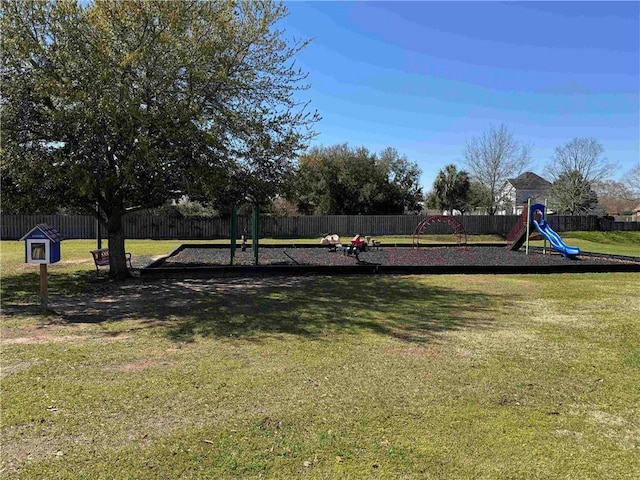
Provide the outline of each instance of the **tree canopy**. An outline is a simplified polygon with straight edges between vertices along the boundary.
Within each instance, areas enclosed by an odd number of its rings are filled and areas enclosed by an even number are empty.
[[[575,170],[561,174],[553,183],[550,191],[552,199],[551,204],[552,208],[559,212],[574,215],[586,214],[593,210],[598,202],[598,197],[591,187],[591,183],[585,179],[581,172]]]
[[[470,182],[468,173],[464,171],[459,171],[453,163],[440,170],[433,184],[433,198],[436,209],[445,211],[452,215],[455,209],[463,212],[467,209],[470,189]]]
[[[488,188],[477,180],[471,180],[470,185],[466,210],[467,212],[490,213],[493,206],[493,200],[490,192]]]
[[[597,196],[593,189],[595,185],[607,180],[615,170],[615,165],[608,162],[604,154],[604,147],[596,140],[592,138],[574,138],[574,139],[556,148],[553,157],[545,169],[554,182],[550,192],[557,209],[573,214],[585,214],[594,208],[597,201]]]
[[[604,155],[604,147],[596,139],[590,138],[576,138],[566,143],[555,148],[554,154],[550,161],[546,167],[546,171],[554,181],[563,176],[578,172],[584,181],[590,184],[607,180],[615,172],[616,168],[615,164],[609,162]]]
[[[473,179],[483,185],[490,195],[491,203],[487,210],[490,215],[496,214],[497,205],[500,201],[499,192],[508,179],[517,176],[524,171],[531,161],[530,152],[530,146],[519,142],[504,124],[497,127],[492,126],[480,136],[473,138],[466,143],[463,154],[464,158],[464,164]]]
[[[155,206],[186,193],[232,201],[247,194],[258,197],[274,191],[297,154],[305,148],[317,115],[300,102],[296,93],[307,88],[305,73],[294,67],[294,57],[307,42],[288,43],[278,25],[287,13],[285,6],[268,1],[238,0],[161,2],[150,0],[97,0],[84,6],[73,0],[2,2],[2,166],[3,196],[10,195],[17,207],[28,208],[43,204],[72,205],[95,214],[108,230],[112,277],[126,276],[122,216],[132,209]]]
[[[324,215],[341,214],[401,214],[411,211],[419,211],[422,192],[419,183],[420,170],[416,163],[410,161],[392,148],[388,148],[377,154],[371,152],[364,147],[354,148],[344,144],[327,147],[315,147],[300,157],[298,168],[290,183],[285,195],[291,200],[296,202],[300,211]]]

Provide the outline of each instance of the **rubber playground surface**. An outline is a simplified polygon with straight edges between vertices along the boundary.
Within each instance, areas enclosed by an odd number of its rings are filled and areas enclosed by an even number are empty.
[[[598,255],[585,252],[572,259],[548,250],[545,255],[538,249],[511,251],[503,245],[472,245],[422,246],[416,249],[409,246],[383,246],[359,253],[358,257],[339,251],[331,251],[328,247],[308,245],[302,246],[260,246],[256,266],[254,253],[250,247],[243,251],[237,248],[232,266],[229,247],[204,244],[186,244],[179,247],[166,257],[141,270],[141,276],[149,278],[229,275],[234,274],[247,275],[311,273],[324,274],[389,273],[426,273],[430,274],[449,273],[555,273],[606,272],[640,272],[640,258]]]

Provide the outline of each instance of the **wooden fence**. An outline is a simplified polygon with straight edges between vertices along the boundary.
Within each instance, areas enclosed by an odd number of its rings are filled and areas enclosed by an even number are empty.
[[[412,235],[417,224],[426,217],[420,215],[388,216],[346,216],[335,216],[261,217],[261,236],[267,238],[310,238],[329,233],[336,233],[342,236],[350,236],[357,233],[374,236],[389,235]],[[228,238],[230,229],[229,218],[187,218],[151,215],[131,215],[124,218],[125,237],[131,239],[205,239]],[[4,240],[18,240],[37,224],[46,223],[54,227],[67,239],[87,239],[96,238],[96,219],[88,215],[1,215],[0,238]],[[606,222],[596,216],[560,216],[550,215],[547,219],[554,231],[640,230],[640,222]],[[489,234],[506,235],[517,222],[520,216],[461,216],[456,218],[461,221],[468,235]],[[451,226],[444,224],[433,224],[426,233],[441,234],[451,233]],[[239,235],[244,231],[251,236],[250,217],[239,217]],[[102,230],[102,236],[106,239],[106,231]]]

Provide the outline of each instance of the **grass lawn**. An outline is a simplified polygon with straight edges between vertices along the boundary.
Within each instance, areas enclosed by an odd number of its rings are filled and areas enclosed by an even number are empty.
[[[608,254],[623,255],[636,257],[640,257],[640,232],[563,232],[560,235],[565,243],[572,246],[578,246],[581,251],[587,252]],[[543,246],[543,240],[531,241],[532,246]]]
[[[39,313],[37,266],[24,264],[22,242],[0,242],[2,311],[1,388],[2,478],[93,479],[235,478],[390,479],[634,479],[640,477],[640,276],[636,274],[302,277],[141,282],[137,277],[121,284],[95,280],[90,241],[72,241],[62,242],[63,261],[50,267],[49,314]],[[582,238],[580,232],[562,238],[589,251],[637,249],[638,236]],[[126,242],[137,267],[183,242],[131,241]]]

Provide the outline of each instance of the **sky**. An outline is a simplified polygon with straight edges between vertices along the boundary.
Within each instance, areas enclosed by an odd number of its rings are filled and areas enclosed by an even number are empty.
[[[418,2],[305,1],[285,0],[290,15],[281,23],[289,38],[312,38],[310,45],[296,55],[296,64],[308,73],[309,89],[302,95],[321,116],[312,145],[332,145],[346,142],[355,147],[364,146],[377,153],[389,145],[422,168],[421,184],[429,191],[439,170],[452,162],[462,168],[464,143],[503,123],[521,143],[530,144],[533,161],[530,170],[544,176],[544,167],[551,161],[555,148],[577,137],[593,137],[604,146],[606,159],[620,167],[611,172],[612,179],[619,180],[640,161],[640,2]]]

